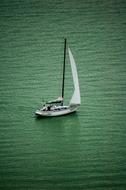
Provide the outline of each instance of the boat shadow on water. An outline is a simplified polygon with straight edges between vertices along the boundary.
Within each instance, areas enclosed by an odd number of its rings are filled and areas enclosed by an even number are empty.
[[[47,139],[50,137],[51,138],[53,138],[54,142],[56,137],[57,138],[58,138],[60,142],[60,138],[65,138],[70,135],[70,139],[72,134],[76,139],[76,135],[77,137],[79,133],[80,134],[81,129],[81,125],[79,116],[78,112],[75,112],[73,113],[66,115],[54,117],[35,117],[36,130],[43,136],[43,134],[45,134]],[[45,138],[44,136],[43,138]],[[54,137],[55,135],[55,138]]]
[[[43,127],[44,126],[53,126],[57,127],[55,126],[61,127],[72,126],[76,125],[74,126],[81,126],[79,118],[78,112],[74,112],[67,115],[65,115],[54,117],[49,117],[37,116],[36,114],[35,119],[36,125]]]
[[[40,138],[39,144],[40,143],[42,147],[44,142],[45,144],[45,146],[51,148],[49,147],[54,147],[57,149],[58,153],[62,152],[62,150],[61,146],[64,147],[65,150],[70,148],[71,151],[71,146],[68,145],[72,144],[73,145],[78,144],[78,137],[80,136],[81,130],[81,125],[80,121],[79,114],[75,112],[75,113],[70,114],[65,116],[55,117],[49,117],[51,118],[45,117],[36,117],[35,122],[36,127],[35,128],[34,130],[36,131],[38,136],[37,138]],[[52,152],[54,151],[52,148]]]

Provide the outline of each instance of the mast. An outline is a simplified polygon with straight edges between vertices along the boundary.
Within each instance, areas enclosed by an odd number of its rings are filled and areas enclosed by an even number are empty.
[[[64,88],[65,74],[65,69],[66,55],[66,45],[67,41],[65,37],[64,42],[64,56],[63,69],[63,73],[62,86],[62,98],[64,98]]]

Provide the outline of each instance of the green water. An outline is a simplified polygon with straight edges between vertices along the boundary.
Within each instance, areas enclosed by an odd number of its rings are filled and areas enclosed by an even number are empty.
[[[21,1],[17,0],[6,0],[0,2],[0,190],[65,190],[69,189],[74,190],[126,190],[126,81],[126,10],[126,2],[122,0],[115,1],[111,0],[94,1],[88,0],[56,0],[52,1],[32,0]],[[43,100],[49,100],[60,95],[61,91],[63,54],[63,40],[66,36],[77,64],[80,86],[82,103],[77,113],[70,115],[61,117],[46,119],[35,119],[34,112],[40,105]],[[66,103],[68,102],[72,92],[72,83],[70,69],[68,64],[66,71],[65,92]]]

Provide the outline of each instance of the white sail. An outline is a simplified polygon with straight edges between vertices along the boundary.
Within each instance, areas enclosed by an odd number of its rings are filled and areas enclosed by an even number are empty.
[[[70,105],[80,105],[81,102],[80,95],[79,83],[78,78],[77,70],[74,58],[73,57],[72,53],[69,47],[68,50],[69,56],[71,68],[72,69],[72,73],[74,85],[74,92],[70,101]]]

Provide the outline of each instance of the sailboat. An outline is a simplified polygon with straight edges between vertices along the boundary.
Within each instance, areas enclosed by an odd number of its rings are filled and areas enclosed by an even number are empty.
[[[58,97],[58,98],[51,101],[46,102],[41,108],[36,110],[35,114],[38,116],[45,116],[49,117],[54,116],[59,116],[69,114],[76,111],[78,107],[81,103],[80,92],[79,84],[77,70],[75,61],[71,51],[67,43],[67,41],[65,38],[64,43],[64,53],[63,70],[62,87],[62,93],[61,97]],[[69,105],[64,105],[64,93],[65,75],[66,58],[66,54],[68,50],[69,61],[71,66],[72,75],[73,77],[74,91],[72,95],[71,99],[69,103]]]

